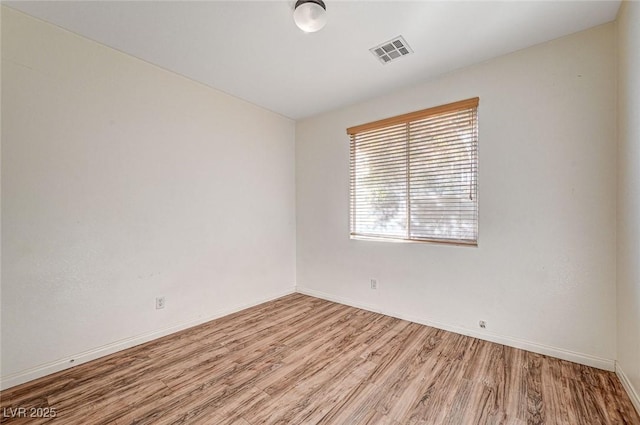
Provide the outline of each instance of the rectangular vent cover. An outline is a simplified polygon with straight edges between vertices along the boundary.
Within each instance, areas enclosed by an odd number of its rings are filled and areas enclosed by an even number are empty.
[[[401,35],[395,38],[370,49],[371,52],[384,64],[394,61],[413,52],[413,51]]]

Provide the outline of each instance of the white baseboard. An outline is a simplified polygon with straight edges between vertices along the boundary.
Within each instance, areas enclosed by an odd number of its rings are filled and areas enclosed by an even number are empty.
[[[300,293],[359,308],[393,317],[476,338],[500,344],[581,364],[609,371],[615,371],[615,360],[603,358],[537,343],[521,339],[485,331],[479,331],[435,321],[428,318],[416,317],[397,312],[389,311],[365,304],[349,299],[315,290],[297,286],[296,291]]]
[[[214,313],[206,317],[194,319],[177,325],[121,340],[45,364],[0,378],[0,391],[64,370],[134,346],[213,320],[296,292],[294,286],[290,289],[264,297],[249,303],[240,304]]]
[[[383,314],[387,314],[375,306],[369,304],[363,303],[350,299],[333,295],[328,293],[298,286],[296,286],[296,292],[314,297],[319,298],[330,301],[373,312]]]
[[[633,386],[631,382],[618,363],[616,361],[616,371],[615,369],[616,374],[620,380],[629,397],[637,412],[640,414],[640,396],[637,390]]]

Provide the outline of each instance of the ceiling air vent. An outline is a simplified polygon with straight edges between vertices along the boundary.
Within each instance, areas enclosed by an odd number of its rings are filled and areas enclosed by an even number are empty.
[[[398,36],[375,47],[369,50],[384,64],[394,61],[413,52],[412,50],[402,36]]]

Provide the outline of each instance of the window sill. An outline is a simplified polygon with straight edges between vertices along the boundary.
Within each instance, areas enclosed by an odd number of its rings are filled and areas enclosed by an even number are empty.
[[[381,242],[392,243],[425,244],[452,245],[456,246],[471,247],[478,247],[477,241],[447,240],[425,239],[407,239],[391,238],[379,237],[356,235],[350,235],[350,240],[366,241]]]

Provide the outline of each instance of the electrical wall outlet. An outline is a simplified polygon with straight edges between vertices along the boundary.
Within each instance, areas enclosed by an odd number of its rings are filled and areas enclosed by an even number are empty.
[[[156,309],[164,309],[165,307],[165,297],[156,297]]]
[[[480,320],[479,323],[479,327],[483,329],[485,329],[487,325],[487,322],[483,320]]]
[[[371,279],[370,282],[370,286],[372,290],[376,290],[378,287],[378,283],[376,279]]]

